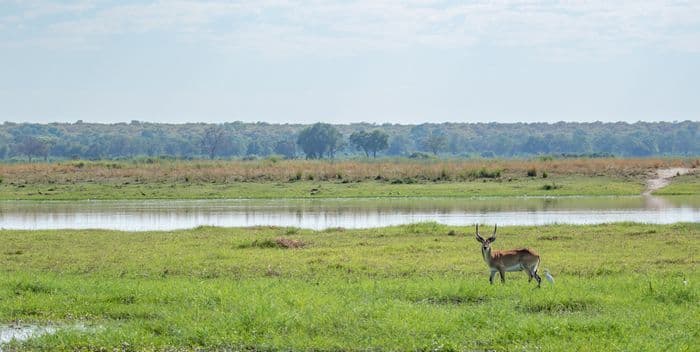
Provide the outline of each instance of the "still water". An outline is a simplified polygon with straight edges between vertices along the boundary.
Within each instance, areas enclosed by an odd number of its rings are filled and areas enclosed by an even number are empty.
[[[135,231],[185,229],[205,225],[227,227],[269,226],[288,226],[313,229],[322,229],[335,227],[352,228],[367,228],[430,221],[451,225],[470,225],[475,223],[507,225],[588,224],[629,221],[660,224],[679,222],[700,222],[700,197],[637,197],[480,198],[392,198],[370,199],[325,199],[305,200],[301,199],[251,200],[192,200],[108,201],[0,201],[0,229],[107,229]]]

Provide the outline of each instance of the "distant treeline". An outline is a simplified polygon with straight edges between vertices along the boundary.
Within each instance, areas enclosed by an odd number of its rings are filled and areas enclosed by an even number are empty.
[[[448,123],[415,125],[358,123],[342,125],[317,124],[311,125],[231,122],[220,124],[191,123],[187,124],[172,124],[139,122],[108,124],[87,123],[80,121],[74,123],[59,123],[41,124],[5,122],[0,127],[0,160],[119,159],[139,157],[206,158],[251,158],[278,155],[288,158],[333,158],[391,156],[426,158],[434,156],[468,157],[524,157],[536,155],[573,156],[608,156],[637,157],[670,155],[679,156],[700,156],[700,122],[688,121],[681,122],[593,123],[560,122],[556,123]]]

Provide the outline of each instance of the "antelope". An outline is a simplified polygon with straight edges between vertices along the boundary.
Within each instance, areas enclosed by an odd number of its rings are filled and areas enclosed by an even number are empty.
[[[496,234],[497,226],[494,226],[493,235],[487,239],[480,236],[478,223],[476,226],[476,240],[482,244],[482,255],[484,260],[490,269],[490,274],[489,281],[492,285],[496,272],[499,272],[502,283],[505,283],[504,272],[525,271],[528,275],[528,282],[535,278],[539,288],[541,283],[541,279],[537,272],[540,261],[539,255],[535,252],[527,248],[506,250],[500,250],[492,251],[491,245],[496,239]],[[545,273],[546,278],[553,283],[553,278],[547,273]]]

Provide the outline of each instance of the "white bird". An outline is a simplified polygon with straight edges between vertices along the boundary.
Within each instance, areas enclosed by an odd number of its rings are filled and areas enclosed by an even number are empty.
[[[554,282],[555,282],[553,277],[550,273],[548,269],[545,269],[544,272],[545,272],[545,276],[546,280],[550,282],[553,286]]]

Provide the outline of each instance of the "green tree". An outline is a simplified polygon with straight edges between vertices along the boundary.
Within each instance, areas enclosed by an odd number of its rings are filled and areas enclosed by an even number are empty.
[[[31,163],[32,157],[36,157],[43,156],[47,155],[49,147],[42,139],[31,136],[24,136],[15,146],[15,153],[21,155],[25,155]]]
[[[422,144],[424,148],[430,151],[435,155],[444,150],[447,146],[447,139],[444,134],[437,130],[434,130],[425,136],[426,137],[422,140]]]
[[[215,125],[206,128],[202,137],[201,138],[200,144],[204,152],[208,155],[210,159],[213,159],[221,147],[224,142],[226,132],[221,125]]]
[[[390,155],[394,155],[398,156],[403,155],[407,155],[409,151],[412,147],[412,142],[407,136],[403,135],[397,135],[392,137],[387,153]]]
[[[377,152],[388,148],[388,134],[380,130],[375,130],[370,133],[360,130],[352,133],[349,139],[352,144],[356,146],[357,149],[363,150],[366,156],[369,157],[370,153],[376,158],[376,154]]]
[[[317,123],[302,130],[299,134],[297,141],[297,143],[305,154],[307,159],[312,159],[323,158],[325,153],[329,158],[333,158],[338,149],[343,145],[342,136],[338,130],[330,124],[322,123]]]
[[[294,141],[286,140],[281,140],[276,142],[274,148],[274,152],[283,156],[288,159],[292,159],[296,157],[296,144]]]

